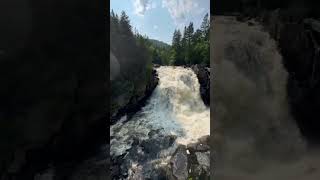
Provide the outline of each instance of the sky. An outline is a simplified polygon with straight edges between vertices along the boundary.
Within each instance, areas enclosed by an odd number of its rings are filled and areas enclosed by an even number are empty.
[[[193,22],[195,29],[199,28],[206,13],[210,13],[210,0],[110,0],[110,11],[113,10],[116,14],[120,15],[121,11],[125,11],[129,17],[131,25],[134,31],[135,27],[139,33],[143,35],[147,35],[150,39],[155,39],[171,44],[173,33],[175,29],[180,29],[181,33],[183,33],[184,26],[188,26],[189,22]]]

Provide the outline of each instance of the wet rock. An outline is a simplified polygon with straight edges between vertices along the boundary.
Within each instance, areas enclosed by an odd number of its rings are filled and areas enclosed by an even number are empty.
[[[203,166],[207,168],[211,167],[210,166],[210,152],[204,152],[206,153],[199,152],[194,153],[196,154],[198,163]]]
[[[189,155],[188,153],[188,161],[189,177],[196,179],[210,179],[210,147],[208,143],[209,141],[210,136],[204,136],[200,138],[199,138],[198,142],[189,144],[188,143],[187,148],[190,153]]]
[[[184,146],[179,146],[176,152],[173,156],[170,162],[171,162],[172,172],[173,176],[177,178],[179,180],[183,180],[187,179],[188,175],[188,159],[186,151],[186,147]]]
[[[148,134],[149,138],[151,138],[155,136],[160,134],[161,133],[161,129],[156,129],[158,130],[151,130]]]
[[[191,66],[192,69],[195,73],[196,74],[199,81],[200,87],[200,94],[203,101],[206,106],[210,106],[210,72],[205,66],[201,65],[195,65]]]
[[[172,174],[175,178],[173,179],[180,179],[178,178],[184,179],[188,179],[184,177],[186,177],[194,179],[204,180],[206,179],[210,179],[210,149],[207,143],[209,136],[206,136],[199,138],[199,141],[195,143],[188,144],[187,146],[180,145],[172,157],[170,161],[171,163],[170,170]]]
[[[209,140],[210,136],[208,135],[206,136],[204,136],[198,139],[199,140],[195,143],[191,143],[187,145],[187,149],[192,153],[197,152],[201,152],[210,151]]]
[[[161,150],[166,149],[172,146],[174,142],[177,137],[173,135],[165,136],[161,135],[159,136],[153,137],[153,138],[142,141],[141,146],[143,151],[151,156],[156,156]]]
[[[209,143],[210,135],[205,135],[207,136],[203,136],[198,139],[199,142],[203,144],[208,144]]]
[[[210,149],[210,148],[207,144],[203,144],[198,142],[199,143],[194,143],[190,144],[189,143],[187,147],[190,152],[199,152],[197,151],[202,152],[209,151]]]

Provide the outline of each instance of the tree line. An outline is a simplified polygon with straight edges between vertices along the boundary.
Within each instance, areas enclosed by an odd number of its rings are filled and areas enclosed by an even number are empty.
[[[182,65],[203,64],[210,67],[210,44],[209,39],[210,19],[208,14],[205,15],[202,21],[200,28],[195,30],[192,22],[190,22],[188,26],[185,26],[182,33],[178,28],[173,33],[172,44],[171,46],[156,40],[149,39],[147,36],[142,36],[136,29],[133,33],[129,18],[124,11],[121,13],[120,17],[111,10],[110,17],[110,35],[111,49],[120,60],[120,65],[125,72],[129,72],[132,71],[132,66],[137,71],[136,73],[140,72],[144,68],[150,69],[152,65],[151,63],[162,65]],[[127,77],[130,77],[132,73],[129,73]]]
[[[141,35],[133,32],[130,23],[129,17],[123,11],[120,16],[119,16],[112,11],[110,13],[110,52],[112,52],[120,65],[120,72],[118,76],[111,82],[111,113],[115,112],[119,107],[121,107],[128,102],[132,97],[138,97],[142,95],[145,91],[147,85],[150,81],[152,77],[152,57],[147,46],[146,37],[141,36]]]
[[[157,47],[151,44],[149,46],[152,53],[153,61],[154,63],[162,65],[186,65],[199,64],[203,64],[210,67],[210,46],[209,37],[210,21],[209,16],[210,15],[206,14],[203,19],[200,29],[195,30],[192,22],[189,23],[189,25],[184,27],[183,33],[178,29],[175,30],[173,34],[172,43],[171,47]]]
[[[147,46],[146,38],[139,34],[132,31],[132,27],[130,24],[129,18],[124,11],[121,13],[120,17],[116,14],[112,10],[110,14],[110,49],[115,55],[119,61],[121,68],[121,74],[127,78],[132,78],[132,75],[137,73],[144,72],[145,69],[152,70],[152,64],[151,55]]]

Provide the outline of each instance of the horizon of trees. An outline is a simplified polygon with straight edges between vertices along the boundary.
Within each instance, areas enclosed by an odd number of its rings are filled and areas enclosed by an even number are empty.
[[[160,41],[156,42],[145,35],[141,35],[136,29],[132,31],[129,18],[123,10],[120,17],[111,10],[110,15],[110,42],[114,45],[111,45],[111,49],[115,54],[117,56],[129,58],[130,56],[131,61],[137,61],[132,64],[138,65],[142,63],[148,63],[150,67],[150,62],[161,65],[174,65],[178,66],[182,65],[203,64],[210,67],[210,44],[209,39],[210,19],[208,12],[204,17],[199,29],[194,29],[193,21],[189,23],[189,25],[184,27],[183,34],[178,28],[173,32],[172,45],[168,45],[165,43],[161,44]],[[126,65],[123,60],[120,64]]]

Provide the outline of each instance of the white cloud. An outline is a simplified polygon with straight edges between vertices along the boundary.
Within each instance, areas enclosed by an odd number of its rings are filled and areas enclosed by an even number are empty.
[[[157,30],[155,29],[158,29],[158,27],[159,26],[155,25],[154,24],[153,29]]]
[[[190,13],[193,7],[194,7],[193,3],[194,4],[193,0],[163,0],[162,2],[162,6],[168,9],[169,12],[172,18],[176,19],[180,19],[185,17],[186,14]]]
[[[140,16],[144,16],[144,15],[146,11],[151,9],[156,8],[157,5],[156,4],[154,1],[152,3],[151,0],[134,0],[133,3],[134,8],[134,12],[135,14]]]
[[[182,27],[189,23],[190,18],[198,15],[204,13],[205,9],[204,4],[206,4],[207,0],[162,0],[162,7],[167,9],[170,15],[174,21],[178,28],[184,28]]]

